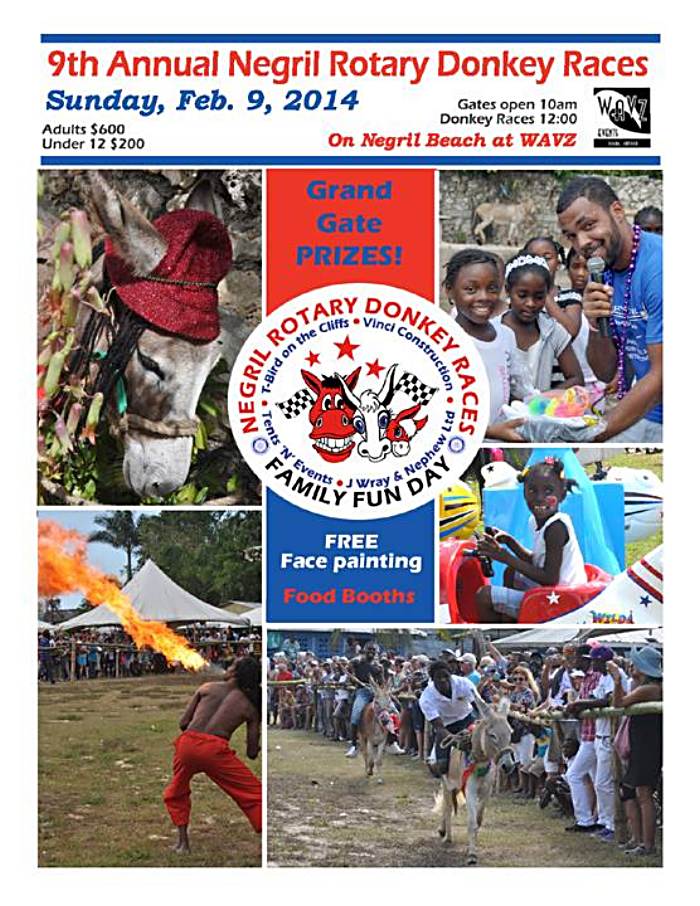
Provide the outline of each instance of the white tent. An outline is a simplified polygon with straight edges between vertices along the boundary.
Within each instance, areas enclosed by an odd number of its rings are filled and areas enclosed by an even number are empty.
[[[581,627],[575,626],[559,627],[555,629],[547,628],[535,628],[514,633],[496,640],[495,643],[497,647],[512,648],[527,648],[533,646],[540,646],[561,645],[573,639],[579,634]]]
[[[255,607],[245,611],[240,614],[240,618],[245,621],[251,626],[262,626],[262,606],[259,605]]]
[[[232,601],[224,605],[223,609],[231,613],[242,616],[247,616],[248,612],[261,606],[259,603],[238,601]]]
[[[48,629],[49,630],[53,630],[57,627],[53,624],[42,620],[38,620],[38,629],[41,631]]]
[[[166,622],[187,623],[205,621],[214,621],[241,626],[249,625],[245,619],[203,602],[176,584],[153,561],[148,560],[144,565],[121,590],[130,600],[142,619]],[[111,625],[120,625],[119,619],[111,609],[102,604],[61,624],[60,629],[84,628]]]
[[[514,633],[496,640],[496,646],[506,648],[524,648],[550,646],[560,646],[580,636],[582,641],[604,643],[614,646],[637,646],[663,643],[663,632],[660,628],[632,629],[621,627],[599,635],[596,631],[591,634],[590,630],[599,630],[601,626],[591,625],[586,627],[580,626],[549,628],[535,628]]]

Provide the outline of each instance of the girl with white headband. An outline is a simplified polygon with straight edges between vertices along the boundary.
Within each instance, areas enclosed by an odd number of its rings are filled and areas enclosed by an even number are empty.
[[[517,353],[530,376],[534,392],[550,390],[552,383],[552,375],[557,363],[564,377],[562,388],[584,384],[584,380],[580,365],[572,346],[571,335],[564,326],[545,312],[545,304],[552,287],[552,274],[546,258],[536,255],[520,253],[506,265],[505,282],[511,308],[501,317],[501,323],[515,333]]]

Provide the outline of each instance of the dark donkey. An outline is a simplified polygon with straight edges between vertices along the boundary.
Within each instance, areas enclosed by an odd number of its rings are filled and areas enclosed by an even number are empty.
[[[207,376],[221,357],[232,363],[249,330],[241,318],[218,309],[218,285],[231,268],[232,244],[224,224],[215,215],[214,195],[207,180],[193,189],[185,209],[165,214],[151,223],[101,176],[92,171],[89,176],[95,208],[106,233],[105,252],[93,265],[93,281],[107,303],[107,315],[85,308],[79,323],[80,342],[69,367],[74,374],[88,377],[87,394],[104,393],[108,419],[117,424],[124,443],[123,475],[129,488],[140,497],[161,497],[180,487],[188,477],[194,436],[197,431],[196,407]],[[127,393],[118,408],[113,394],[120,385]]]

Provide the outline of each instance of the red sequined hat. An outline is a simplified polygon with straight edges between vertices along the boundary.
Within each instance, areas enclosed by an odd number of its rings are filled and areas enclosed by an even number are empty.
[[[233,255],[231,241],[225,226],[218,218],[207,212],[186,209],[165,214],[155,220],[153,225],[167,242],[166,254],[153,271],[145,277],[136,276],[118,254],[108,237],[105,242],[105,264],[110,281],[124,304],[154,326],[170,333],[195,340],[210,341],[217,337],[219,329],[217,284],[230,270]]]

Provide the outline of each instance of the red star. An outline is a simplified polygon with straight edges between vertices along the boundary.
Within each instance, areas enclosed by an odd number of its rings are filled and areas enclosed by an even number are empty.
[[[320,355],[310,352],[308,356],[304,358],[309,364],[310,367],[320,362]]]
[[[377,358],[373,363],[367,362],[366,364],[368,368],[368,375],[377,377],[378,379],[380,376],[380,372],[385,369],[386,366],[381,366]]]
[[[346,339],[341,343],[335,343],[339,350],[338,360],[339,359],[345,356],[350,358],[354,361],[353,351],[358,348],[359,348],[360,344],[352,344],[348,335],[346,335]]]

